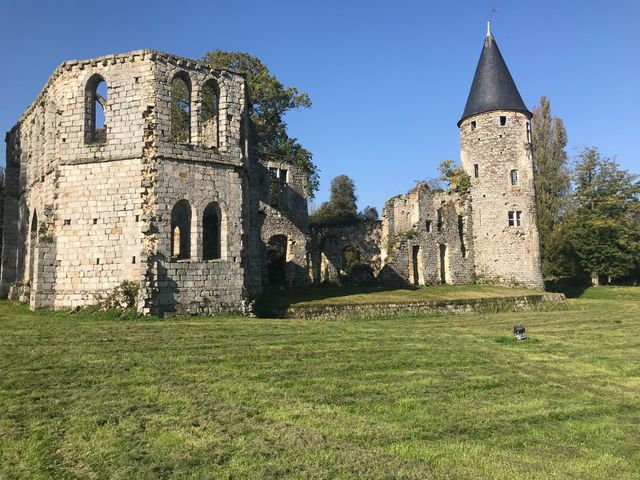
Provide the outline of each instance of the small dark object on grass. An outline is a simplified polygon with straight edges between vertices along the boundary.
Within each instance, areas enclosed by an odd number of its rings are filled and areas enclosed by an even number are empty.
[[[513,333],[516,338],[517,341],[521,341],[529,339],[528,338],[527,334],[526,334],[524,325],[520,324],[514,325],[513,332]]]

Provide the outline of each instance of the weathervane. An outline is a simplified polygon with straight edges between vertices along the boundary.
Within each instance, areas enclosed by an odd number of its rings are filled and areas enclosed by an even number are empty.
[[[490,24],[493,14],[498,12],[496,8],[495,7],[495,3],[492,7],[487,24],[487,36],[491,36]]]

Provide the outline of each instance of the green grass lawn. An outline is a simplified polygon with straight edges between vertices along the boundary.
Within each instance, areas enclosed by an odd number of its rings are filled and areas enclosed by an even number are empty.
[[[267,288],[261,299],[262,304],[268,307],[283,308],[290,306],[302,307],[336,305],[405,303],[454,300],[464,300],[493,297],[506,297],[539,294],[543,292],[521,288],[510,288],[487,285],[445,285],[434,287],[420,287],[411,289],[403,288],[322,286],[321,287],[280,289],[276,288]]]
[[[318,321],[265,320],[242,318],[114,319],[112,314],[33,313],[5,302],[0,302],[0,479],[181,478],[293,478],[594,479],[637,479],[640,466],[640,288],[626,292],[604,286],[596,292],[588,290],[566,310],[492,314],[395,316],[391,319]],[[511,340],[512,324],[525,323],[531,340],[518,345]]]

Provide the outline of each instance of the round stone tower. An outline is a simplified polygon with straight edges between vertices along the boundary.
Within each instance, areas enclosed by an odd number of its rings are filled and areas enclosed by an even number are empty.
[[[500,52],[489,27],[464,112],[459,123],[461,142],[461,161],[463,169],[471,176],[471,192],[475,269],[476,281],[542,289],[544,285],[541,270],[539,239],[534,185],[530,120],[532,115],[525,106]]]

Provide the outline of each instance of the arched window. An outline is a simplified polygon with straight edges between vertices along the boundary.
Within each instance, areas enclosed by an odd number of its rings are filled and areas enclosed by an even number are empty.
[[[203,259],[206,260],[217,259],[221,258],[221,235],[222,219],[220,207],[217,203],[211,202],[205,207],[203,215]]]
[[[184,72],[180,72],[174,76],[171,85],[171,137],[174,142],[181,143],[190,143],[191,137],[191,84],[188,75]]]
[[[108,96],[107,85],[102,76],[95,74],[89,80],[86,85],[85,90],[85,141],[87,144],[96,143],[106,143],[106,127],[107,129],[105,110]]]
[[[519,184],[519,181],[518,170],[514,169],[513,168],[510,172],[511,185],[515,185],[514,186]]]
[[[181,200],[174,205],[171,214],[171,257],[178,259],[187,259],[191,257],[190,246],[191,215],[191,208],[187,200]]]
[[[204,85],[202,89],[201,99],[202,101],[201,106],[202,112],[201,116],[202,120],[202,142],[205,147],[212,148],[216,148],[220,146],[219,141],[219,100],[220,96],[217,82],[213,80],[209,80]]]

